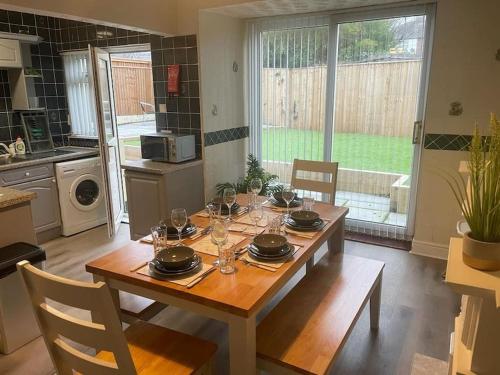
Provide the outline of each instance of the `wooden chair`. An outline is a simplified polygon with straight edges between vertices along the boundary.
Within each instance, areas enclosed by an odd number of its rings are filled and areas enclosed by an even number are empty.
[[[328,162],[314,161],[294,159],[291,183],[294,188],[301,190],[305,190],[314,192],[325,193],[329,194],[329,201],[331,204],[335,204],[335,199],[338,168],[338,162]],[[329,181],[325,181],[299,178],[297,175],[299,171],[330,175]]]
[[[32,302],[33,308],[47,347],[59,375],[73,374],[73,370],[80,374],[101,375],[158,374],[209,374],[212,358],[217,348],[215,344],[181,333],[140,321],[132,325],[123,333],[118,311],[113,303],[109,289],[105,283],[99,282],[95,284],[70,280],[49,274],[34,267],[27,261],[16,264]],[[47,303],[46,298],[76,308],[91,311],[93,321],[83,320],[67,314]],[[98,354],[94,357],[76,348],[74,343],[90,348],[95,348]]]

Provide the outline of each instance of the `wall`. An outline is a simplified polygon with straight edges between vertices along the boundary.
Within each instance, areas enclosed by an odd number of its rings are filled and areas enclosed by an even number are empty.
[[[22,32],[43,37],[45,41],[36,45],[31,45],[32,66],[42,72],[42,77],[35,79],[35,90],[40,102],[40,107],[46,107],[53,141],[56,146],[63,146],[67,140],[67,136],[71,130],[67,121],[67,103],[65,93],[64,76],[62,60],[57,51],[57,43],[58,39],[57,30],[59,24],[57,19],[50,17],[4,10],[0,9],[0,31],[17,33]],[[16,136],[24,134],[22,130],[19,116],[14,115],[10,98],[11,94],[6,71],[1,71],[2,85],[0,104],[0,142],[7,144],[15,140]]]
[[[67,15],[64,18],[79,20],[84,19],[93,20],[99,23],[113,24],[115,26],[124,26],[142,31],[150,31],[158,33],[171,34],[176,34],[176,20],[177,0],[148,0],[147,3],[140,1],[126,1],[126,5],[123,0],[108,0],[104,1],[96,0],[7,0],[3,0],[0,4],[0,8],[18,10],[22,8],[35,9],[48,15],[55,16],[60,16]]]
[[[244,176],[246,153],[246,141],[248,133],[244,118],[243,54],[245,29],[244,21],[204,11],[200,11],[199,35],[202,111],[202,118],[205,141],[204,157],[205,161],[205,177],[206,199],[211,199],[215,194],[215,185],[220,182],[235,181]],[[233,72],[233,62],[237,63],[239,67],[237,72]],[[213,105],[217,105],[217,115],[212,114]]]
[[[500,112],[499,88],[500,84],[500,61],[495,60],[495,55],[500,47],[500,36],[497,17],[500,7],[497,0],[483,0],[479,2],[473,2],[466,0],[438,0],[435,33],[425,123],[425,132],[433,135],[434,147],[423,150],[418,188],[415,235],[412,252],[443,257],[447,256],[447,250],[450,236],[456,235],[456,223],[460,216],[459,210],[445,182],[436,173],[437,169],[457,170],[460,161],[467,158],[467,152],[452,150],[462,148],[463,141],[460,135],[471,134],[475,121],[478,121],[483,132],[487,129],[490,111]],[[450,103],[459,100],[463,105],[464,110],[462,115],[457,117],[448,115]]]

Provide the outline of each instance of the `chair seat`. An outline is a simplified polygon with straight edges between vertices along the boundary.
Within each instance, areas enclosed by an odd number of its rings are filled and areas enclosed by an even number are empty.
[[[210,361],[216,351],[217,346],[213,343],[179,332],[145,322],[140,321],[133,324],[125,330],[125,334],[131,355],[138,374],[164,374],[175,375],[199,373]],[[113,354],[109,352],[99,352],[96,357],[108,361],[113,361]]]

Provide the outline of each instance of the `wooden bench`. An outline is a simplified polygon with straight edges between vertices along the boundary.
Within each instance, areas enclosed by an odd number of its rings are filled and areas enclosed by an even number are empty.
[[[331,368],[368,300],[370,300],[370,321],[372,329],[377,329],[379,320],[381,284],[384,262],[342,254],[332,255],[326,254],[315,266],[264,319],[257,328],[257,353],[258,367],[273,374],[291,373],[312,374],[325,374]]]
[[[131,324],[138,320],[148,321],[164,309],[166,305],[159,302],[155,301],[139,296],[133,294],[120,291],[119,293],[120,303],[121,320],[130,324]]]

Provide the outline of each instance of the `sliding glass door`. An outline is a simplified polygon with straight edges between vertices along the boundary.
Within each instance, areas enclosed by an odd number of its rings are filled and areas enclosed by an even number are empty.
[[[414,201],[424,106],[425,89],[432,7],[420,6],[319,17],[298,17],[259,21],[251,25],[249,80],[256,79],[249,86],[251,134],[251,149],[262,161],[264,168],[278,175],[281,181],[289,181],[293,159],[335,161],[339,163],[336,204],[348,207],[350,211],[347,222],[348,229],[384,237],[403,239],[411,237]]]
[[[297,26],[278,30],[262,31],[260,35],[261,41],[260,79],[261,95],[261,125],[260,129],[261,151],[260,155],[264,168],[273,173],[277,174],[282,181],[289,181],[291,174],[291,166],[294,159],[320,160],[324,159],[326,86],[329,29],[327,25],[313,26]]]

